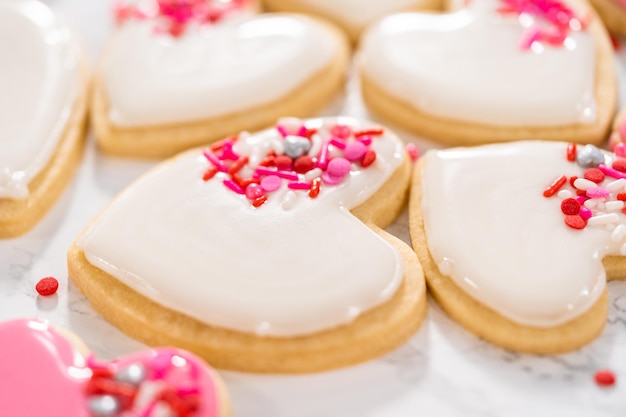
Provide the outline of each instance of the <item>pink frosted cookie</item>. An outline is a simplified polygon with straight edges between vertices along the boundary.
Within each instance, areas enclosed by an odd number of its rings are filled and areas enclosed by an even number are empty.
[[[344,35],[330,25],[305,16],[286,14],[254,14],[251,0],[149,0],[137,6],[120,7],[117,12],[119,25],[109,40],[97,74],[92,102],[92,119],[99,144],[104,151],[121,155],[152,157],[170,156],[182,150],[212,142],[233,132],[267,127],[283,114],[304,115],[313,114],[325,106],[342,88],[349,57],[347,42]]]
[[[345,117],[307,120],[283,119],[272,130],[234,135],[208,148],[188,151],[160,165],[118,196],[80,236],[69,251],[69,276],[102,315],[131,336],[153,345],[170,344],[192,350],[216,367],[257,372],[309,372],[344,366],[376,357],[404,342],[420,325],[426,310],[423,276],[415,255],[407,245],[380,229],[390,224],[403,208],[410,174],[410,164],[400,139],[385,128]]]
[[[85,355],[85,348],[73,335],[58,331],[46,322],[35,319],[21,319],[0,323],[0,338],[3,342],[2,353],[0,357],[0,399],[3,415],[14,417],[137,417],[225,417],[230,415],[225,389],[219,377],[200,359],[188,352],[176,349],[164,348],[136,353],[110,362],[99,362],[91,355]]]
[[[598,13],[609,30],[622,37],[626,37],[626,0],[591,0],[591,3],[597,11]]]
[[[598,336],[605,325],[607,314],[606,280],[626,278],[626,156],[605,152],[592,145],[581,146],[571,143],[534,141],[427,152],[416,169],[410,207],[410,222],[413,245],[424,268],[431,293],[449,315],[475,334],[508,349],[540,353],[556,353],[576,349]]]
[[[19,236],[33,228],[54,204],[70,181],[81,156],[85,125],[88,77],[79,43],[69,28],[43,3],[33,0],[0,0],[0,143],[0,238]]]
[[[408,13],[393,15],[372,26],[363,37],[361,72],[364,99],[369,108],[390,120],[421,135],[449,144],[463,145],[531,139],[560,140],[599,144],[605,139],[615,111],[617,92],[611,43],[601,22],[584,5],[554,0],[471,0],[464,6],[443,14]]]
[[[438,0],[315,0],[262,0],[267,9],[274,11],[288,11],[313,14],[330,20],[342,27],[349,35],[352,41],[356,43],[362,31],[368,24],[389,14],[403,11],[414,10],[440,9],[443,2]]]

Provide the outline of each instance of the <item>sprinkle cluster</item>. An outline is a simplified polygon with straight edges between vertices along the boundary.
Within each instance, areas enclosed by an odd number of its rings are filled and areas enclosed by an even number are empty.
[[[236,153],[233,147],[239,136],[229,137],[215,144],[203,152],[210,165],[202,178],[207,182],[219,173],[224,185],[237,194],[244,195],[254,207],[261,207],[268,199],[268,195],[278,190],[285,184],[289,190],[286,194],[282,203],[283,208],[289,209],[297,198],[296,192],[306,193],[312,200],[318,196],[323,186],[339,185],[354,169],[367,168],[375,162],[377,154],[371,145],[375,139],[385,133],[382,128],[355,130],[350,126],[338,124],[316,128],[309,128],[299,119],[290,118],[279,121],[275,128],[276,135],[270,139],[270,150],[259,160],[253,160],[249,156]]]
[[[85,388],[89,411],[93,417],[117,417],[130,416],[153,417],[165,415],[175,417],[193,417],[200,408],[199,370],[197,365],[170,351],[159,351],[145,363],[138,361],[120,368],[115,363],[105,364],[96,363],[93,357],[89,357],[87,365],[93,373]]]
[[[571,31],[578,31],[582,30],[587,26],[589,17],[579,18],[573,10],[563,3],[557,0],[501,0],[504,4],[497,10],[503,14],[515,14],[521,17],[525,15],[541,19],[543,24],[533,25],[526,30],[520,43],[520,47],[524,50],[530,49],[536,41],[554,46],[562,46]]]
[[[127,4],[123,1],[116,3],[114,11],[118,25],[130,19],[136,19],[140,20],[152,18],[153,19],[160,18],[161,25],[156,27],[156,31],[168,33],[174,37],[181,36],[189,23],[196,22],[201,24],[214,23],[222,19],[227,15],[246,6],[249,0],[155,0],[151,7],[140,5]]]
[[[565,224],[571,228],[580,230],[590,226],[604,226],[612,231],[612,240],[617,243],[623,242],[626,237],[626,225],[620,223],[621,214],[626,214],[626,144],[616,147],[614,155],[606,153],[592,145],[587,145],[578,150],[577,144],[571,143],[567,146],[566,159],[586,169],[582,177],[561,175],[552,182],[543,192],[544,197],[548,198],[557,195],[561,200],[561,210],[565,217]],[[621,247],[622,254],[626,254],[626,242]]]

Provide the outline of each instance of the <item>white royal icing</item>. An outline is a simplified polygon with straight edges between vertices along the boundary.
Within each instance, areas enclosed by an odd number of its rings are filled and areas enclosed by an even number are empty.
[[[28,184],[48,163],[65,128],[80,86],[79,62],[80,50],[68,28],[59,22],[52,12],[44,4],[34,0],[2,0],[0,4],[0,111],[2,117],[0,127],[0,198],[23,199],[29,196]]]
[[[595,50],[591,34],[587,31],[571,32],[563,46],[550,46],[534,42],[532,50],[523,50],[519,45],[529,24],[533,23],[532,17],[502,16],[496,9],[504,3],[494,0],[475,0],[467,7],[452,13],[438,14],[407,13],[390,16],[370,29],[364,39],[362,50],[362,68],[367,77],[390,94],[429,114],[452,119],[493,125],[514,126],[524,125],[543,126],[592,122],[596,116],[594,89]]]
[[[350,322],[362,312],[382,303],[392,296],[402,280],[403,268],[401,257],[392,247],[349,212],[376,192],[402,162],[405,153],[399,139],[390,132],[374,139],[373,146],[378,156],[375,163],[366,169],[354,168],[339,186],[324,186],[316,199],[309,198],[305,192],[288,191],[284,182],[281,189],[271,194],[265,205],[255,209],[246,198],[226,188],[222,182],[225,174],[220,174],[205,183],[201,178],[210,165],[199,151],[193,151],[162,165],[119,196],[86,233],[79,243],[89,262],[114,276],[135,290],[162,305],[188,315],[208,324],[260,335],[291,336],[315,332]],[[274,128],[238,140],[235,151],[255,156],[270,151],[277,135]],[[359,126],[363,124],[352,119],[326,119]],[[307,121],[307,127],[321,126],[323,119]]]
[[[153,20],[129,20],[116,31],[108,47],[103,69],[103,74],[110,107],[110,120],[118,126],[138,126],[182,122],[221,116],[272,102],[288,95],[317,72],[330,65],[339,47],[333,33],[325,26],[303,16],[269,14],[245,19],[227,19],[214,24],[189,24],[180,38],[155,33]]]
[[[595,303],[605,288],[606,277],[601,260],[608,255],[619,255],[624,236],[616,238],[609,227],[588,225],[584,230],[574,230],[565,225],[559,196],[543,197],[543,191],[560,175],[583,177],[584,169],[566,159],[566,143],[521,142],[472,148],[461,148],[427,153],[422,176],[423,197],[422,206],[425,230],[431,255],[442,273],[451,277],[458,286],[471,296],[514,321],[532,326],[549,327],[564,323],[584,313]],[[617,222],[626,224],[626,217],[618,212]]]
[[[301,3],[307,4],[332,16],[343,21],[346,21],[352,24],[362,26],[376,19],[396,11],[418,6],[423,2],[412,0],[371,0],[367,1],[359,0],[300,0]]]

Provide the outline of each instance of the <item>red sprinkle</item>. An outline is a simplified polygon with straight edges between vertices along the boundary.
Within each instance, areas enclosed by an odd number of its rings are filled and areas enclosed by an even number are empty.
[[[217,167],[213,166],[210,166],[205,172],[203,176],[203,180],[206,181],[208,181],[215,176],[218,171],[219,171]]]
[[[584,173],[584,178],[588,180],[598,184],[603,182],[605,179],[605,175],[600,169],[596,168],[588,168]]]
[[[580,230],[585,228],[588,222],[579,215],[566,215],[565,218],[565,224],[570,227],[574,229]]]
[[[307,154],[296,159],[293,166],[294,171],[300,174],[303,174],[309,171],[314,168],[315,165],[313,161],[312,157],[308,156]]]
[[[45,277],[40,280],[36,285],[36,290],[40,295],[44,296],[48,296],[52,295],[56,293],[59,285],[57,279],[53,277]]]
[[[279,156],[278,156],[274,159],[274,163],[276,167],[280,170],[291,170],[292,166],[292,160],[289,156],[283,155]]]
[[[554,180],[554,181],[549,187],[544,190],[543,195],[543,196],[547,198],[551,197],[557,193],[567,181],[567,176],[563,175]]]
[[[311,187],[308,194],[310,198],[314,199],[319,196],[321,186],[321,182],[320,178],[315,178],[312,182]]]
[[[228,173],[232,175],[240,171],[249,161],[249,157],[247,156],[242,156],[236,161],[232,164],[228,170]]]
[[[372,129],[369,129],[357,131],[353,135],[358,138],[359,137],[368,135],[371,136],[378,136],[383,134],[384,130],[381,128],[376,128]]]
[[[569,143],[567,147],[567,160],[571,162],[575,161],[576,160],[577,150],[577,145],[574,143]]]
[[[616,170],[621,172],[626,173],[626,159],[616,159],[612,164],[612,168]]]
[[[261,206],[267,201],[268,197],[265,195],[262,196],[257,198],[252,202],[252,205],[256,208],[260,207]]]
[[[595,382],[600,386],[606,387],[615,385],[616,379],[615,374],[611,371],[607,369],[599,370],[594,376]]]
[[[364,156],[361,162],[362,167],[367,167],[371,165],[375,162],[377,156],[376,152],[372,149],[369,149]]]
[[[563,200],[561,204],[561,209],[564,215],[575,215],[579,214],[581,205],[576,199],[572,198],[568,198],[564,200]]]
[[[275,156],[271,156],[264,158],[259,164],[259,166],[269,167],[270,166],[274,166],[275,162]]]
[[[626,193],[621,193],[617,194],[616,198],[617,200],[626,201]]]
[[[411,143],[410,143],[406,145],[406,150],[412,162],[416,162],[420,155],[420,152],[418,148],[415,144]]]
[[[571,176],[569,179],[569,184],[573,187],[575,188],[574,183],[578,178],[578,176]]]

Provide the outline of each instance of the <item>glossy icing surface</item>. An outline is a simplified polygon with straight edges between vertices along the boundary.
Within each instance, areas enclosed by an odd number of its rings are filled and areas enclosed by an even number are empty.
[[[189,24],[182,36],[174,38],[167,35],[154,33],[154,21],[128,21],[117,30],[109,44],[103,70],[103,75],[110,108],[110,120],[118,126],[136,126],[184,122],[221,116],[272,102],[286,96],[323,68],[329,65],[337,50],[337,39],[328,28],[303,16],[269,14],[244,19],[227,19],[211,25]]]
[[[589,226],[582,230],[573,230],[565,225],[559,197],[545,198],[541,193],[556,178],[562,175],[582,177],[584,169],[565,159],[566,143],[520,142],[472,148],[461,148],[427,153],[422,178],[423,195],[422,208],[430,253],[442,273],[451,277],[458,286],[474,298],[512,320],[523,324],[546,327],[561,324],[580,315],[593,305],[605,287],[606,277],[601,261],[607,255],[619,255],[622,241],[613,238],[612,231],[603,226]],[[626,217],[622,215],[617,222],[626,224]]]
[[[59,22],[52,12],[44,4],[34,0],[2,0],[0,4],[0,92],[0,112],[2,116],[0,128],[0,198],[25,199],[28,195],[28,183],[46,166],[65,127],[81,83],[79,71],[80,51],[68,28]]]
[[[105,211],[79,242],[89,262],[114,276],[135,290],[164,306],[186,314],[208,324],[260,335],[289,336],[310,333],[350,322],[361,312],[385,301],[394,293],[403,276],[401,257],[390,245],[352,215],[349,211],[372,196],[404,160],[403,146],[394,134],[387,132],[371,143],[378,156],[375,163],[366,169],[359,169],[354,164],[349,176],[338,185],[323,188],[316,200],[289,190],[284,186],[269,195],[268,201],[257,210],[246,199],[225,187],[219,174],[208,182],[201,181],[208,164],[200,151],[192,151],[162,165],[127,190]],[[238,140],[235,150],[255,161],[267,153],[278,134],[273,128]],[[340,121],[358,128],[366,126],[351,119],[308,120],[306,127],[320,127],[325,123]],[[293,204],[284,209],[288,197]]]
[[[310,5],[327,13],[332,16],[355,25],[364,25],[376,19],[396,11],[420,5],[420,1],[412,0],[372,0],[368,1],[356,0],[300,0],[301,3]]]
[[[498,13],[497,8],[503,4],[495,0],[477,0],[455,12],[441,15],[431,14],[407,13],[390,16],[371,28],[364,39],[362,69],[369,78],[388,93],[427,113],[446,118],[493,125],[514,126],[526,125],[543,126],[592,122],[595,118],[594,81],[595,53],[593,39],[588,31],[572,31],[562,46],[556,47],[536,42],[530,50],[520,49],[520,42],[526,30],[537,22],[527,15],[523,18]]]
[[[13,417],[45,416],[50,417],[88,417],[94,415],[90,411],[93,395],[104,394],[109,386],[116,384],[116,378],[110,379],[107,385],[94,383],[97,378],[109,379],[108,373],[118,374],[117,381],[122,380],[119,376],[121,371],[133,365],[143,367],[141,381],[137,380],[129,384],[139,386],[131,408],[106,415],[117,416],[139,415],[146,416],[171,416],[162,400],[151,406],[151,398],[160,398],[158,393],[171,387],[196,393],[199,398],[194,416],[201,417],[216,417],[218,408],[216,389],[211,373],[201,360],[188,352],[169,348],[139,352],[109,363],[96,363],[92,357],[86,360],[70,341],[46,322],[34,319],[21,319],[0,323],[0,340],[4,341],[0,361],[0,399],[2,403],[2,412]],[[125,390],[130,389],[127,376]],[[181,399],[186,395],[178,392]],[[96,377],[96,369],[100,376]]]

